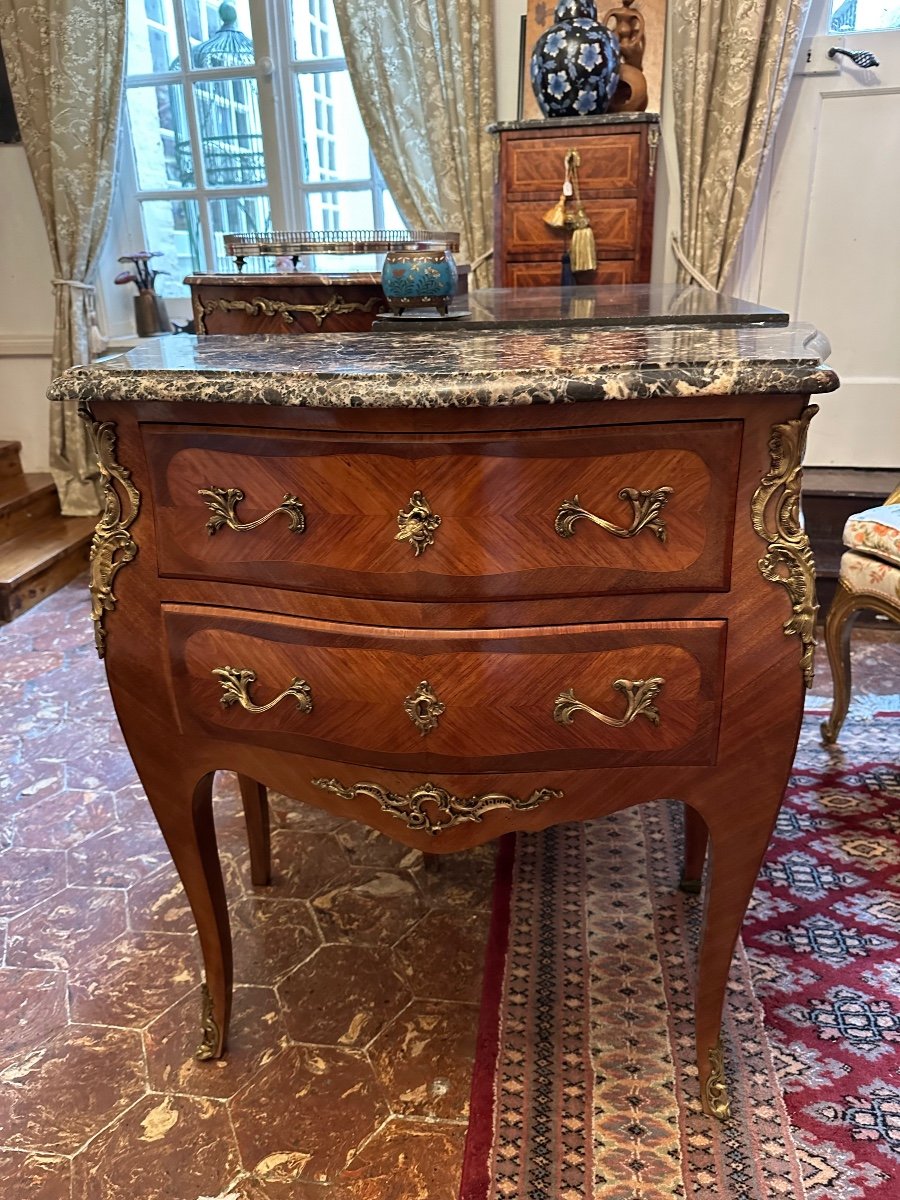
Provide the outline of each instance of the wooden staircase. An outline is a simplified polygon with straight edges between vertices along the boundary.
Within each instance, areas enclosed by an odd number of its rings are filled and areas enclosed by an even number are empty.
[[[96,521],[94,517],[62,517],[57,494],[50,475],[45,473],[23,473],[19,455],[21,443],[0,441],[0,623],[8,622],[69,582],[87,566],[90,543]]]

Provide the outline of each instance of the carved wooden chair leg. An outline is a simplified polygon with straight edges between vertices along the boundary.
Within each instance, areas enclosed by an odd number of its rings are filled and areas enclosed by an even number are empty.
[[[860,596],[851,592],[839,583],[827,616],[825,627],[825,640],[833,681],[833,703],[830,715],[820,726],[824,744],[832,744],[837,740],[848,711],[851,693],[851,675],[850,642],[853,625],[860,611],[866,605],[860,602]]]
[[[684,804],[684,858],[683,869],[679,885],[680,890],[689,894],[697,894],[701,891],[704,865],[708,841],[708,833],[706,824],[701,815],[690,805]]]
[[[233,973],[231,939],[226,898],[216,842],[212,805],[213,772],[195,782],[184,774],[174,778],[168,764],[161,765],[155,755],[148,755],[137,764],[139,774],[188,898],[199,933],[205,974],[201,1020],[201,1040],[195,1055],[202,1060],[218,1058],[224,1053],[231,1010]]]
[[[271,882],[271,852],[269,807],[266,787],[248,776],[237,774],[247,829],[250,857],[252,883],[256,886],[268,886]]]

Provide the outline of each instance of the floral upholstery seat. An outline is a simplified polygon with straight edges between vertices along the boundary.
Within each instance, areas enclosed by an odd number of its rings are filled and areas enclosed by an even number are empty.
[[[851,516],[846,523],[843,534],[843,543],[850,550],[873,556],[900,568],[900,502],[886,504]]]
[[[843,542],[846,549],[841,559],[839,585],[826,620],[825,639],[834,682],[834,700],[831,714],[822,725],[823,740],[828,744],[836,741],[849,706],[851,685],[850,666],[850,636],[854,620],[862,609],[871,609],[900,624],[900,487],[882,505],[851,516],[845,524]]]

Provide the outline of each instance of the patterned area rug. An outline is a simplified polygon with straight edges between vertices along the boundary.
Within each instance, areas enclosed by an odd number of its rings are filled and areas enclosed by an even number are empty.
[[[815,697],[811,698],[792,781],[736,952],[730,980],[723,1038],[734,1118],[724,1125],[702,1115],[693,1054],[692,1000],[701,904],[675,888],[681,855],[681,805],[645,805],[596,822],[509,839],[499,861],[461,1200],[648,1200],[700,1196],[728,1200],[889,1200],[900,1172],[900,785],[896,766],[900,744],[900,712],[892,697],[854,709],[837,749],[826,751],[819,742]]]

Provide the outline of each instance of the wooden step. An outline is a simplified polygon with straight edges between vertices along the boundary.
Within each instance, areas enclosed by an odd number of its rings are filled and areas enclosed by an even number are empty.
[[[57,515],[38,519],[27,531],[0,546],[0,623],[11,620],[63,586],[87,567],[90,543],[96,523],[94,517],[64,517]]]
[[[33,528],[36,523],[46,517],[59,514],[59,502],[52,476],[46,473],[31,473],[0,479],[0,546]]]
[[[21,475],[22,471],[20,459],[21,443],[17,441],[0,441],[0,480],[5,479],[11,476]]]

